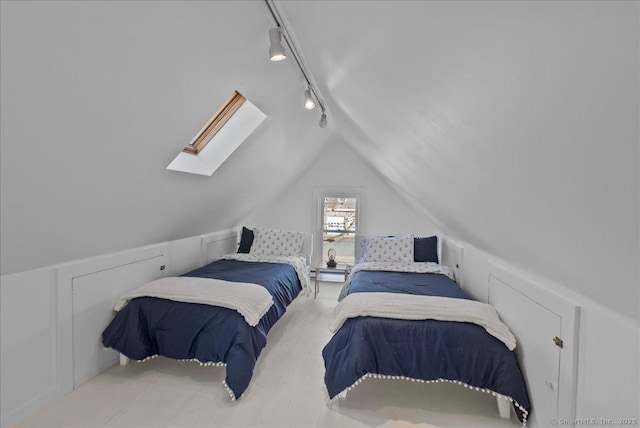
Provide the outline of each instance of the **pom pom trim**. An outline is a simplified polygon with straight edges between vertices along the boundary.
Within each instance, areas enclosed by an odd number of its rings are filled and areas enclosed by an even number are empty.
[[[529,412],[510,396],[506,396],[486,388],[482,388],[469,385],[461,381],[445,379],[441,378],[433,380],[429,380],[417,379],[405,376],[384,375],[371,373],[367,373],[357,380],[350,386],[346,388],[329,400],[331,402],[337,399],[341,395],[353,389],[367,378],[384,379],[396,379],[422,383],[442,383],[444,382],[457,384],[469,389],[490,394],[496,397],[500,397],[508,401],[515,406],[521,411],[523,416],[522,427],[526,427],[527,420]]]
[[[225,367],[228,365],[223,362],[219,362],[207,361],[203,362],[195,358],[190,359],[178,359],[178,361],[188,361],[197,362],[201,366],[208,366]],[[236,399],[235,395],[224,379],[222,382],[232,401],[235,401]],[[135,360],[139,363],[147,361],[154,358],[158,357],[158,354],[156,354],[145,358],[141,360]]]

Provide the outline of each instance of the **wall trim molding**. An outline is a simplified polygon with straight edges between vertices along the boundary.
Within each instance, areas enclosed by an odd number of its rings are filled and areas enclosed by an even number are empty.
[[[74,386],[73,279],[137,262],[160,257],[164,267],[160,275],[178,275],[204,265],[207,259],[216,256],[216,252],[234,252],[237,246],[239,226],[205,234],[131,249],[1,276],[2,286],[2,307],[20,308],[19,314],[27,320],[33,316],[39,321],[23,328],[22,320],[2,323],[2,371],[24,373],[24,381],[11,383],[3,376],[0,388],[3,397],[21,397],[6,408],[4,399],[0,423],[2,427],[8,426],[70,392],[81,383]],[[23,332],[37,329],[38,336],[50,337],[54,345],[37,356],[20,348],[19,344],[29,342],[29,336],[23,338]],[[47,380],[28,376],[29,367],[36,363],[46,368]],[[33,288],[51,290],[48,294],[33,295]],[[23,287],[26,282],[31,287]],[[212,247],[210,243],[219,243]]]

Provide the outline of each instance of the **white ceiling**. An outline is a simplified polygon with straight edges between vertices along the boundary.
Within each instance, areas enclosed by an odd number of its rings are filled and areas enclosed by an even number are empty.
[[[295,30],[296,37],[330,107],[330,117],[347,142],[373,165],[400,193],[449,234],[514,263],[553,278],[633,318],[638,318],[638,239],[639,235],[638,122],[638,2],[487,2],[346,1],[284,2],[278,3]],[[611,290],[632,294],[622,299]],[[593,269],[606,261],[607,269]]]
[[[530,270],[546,275],[631,318],[638,319],[639,200],[638,85],[638,2],[282,1],[278,3],[328,105],[329,128],[318,128],[319,113],[301,109],[303,82],[291,61],[269,62],[267,30],[274,26],[263,1],[243,2],[22,2],[2,1],[1,115],[2,274],[229,227],[296,180],[329,141],[344,141],[409,203],[449,235]],[[236,88],[269,116],[263,123],[209,180],[163,169]]]
[[[1,121],[2,273],[6,274],[67,261],[218,230],[237,225],[237,221],[297,177],[335,132],[332,126],[322,130],[317,126],[319,115],[301,109],[303,87],[298,72],[289,64],[268,61],[268,30],[273,24],[263,2],[22,2],[2,1]],[[237,89],[269,116],[211,177],[201,177],[164,169],[229,97]]]

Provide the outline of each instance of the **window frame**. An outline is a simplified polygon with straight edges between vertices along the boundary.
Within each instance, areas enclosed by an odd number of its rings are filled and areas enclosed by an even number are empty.
[[[198,155],[215,135],[216,135],[234,114],[244,103],[246,99],[241,93],[236,90],[232,95],[219,109],[214,115],[193,139],[182,151],[193,155]]]
[[[356,199],[356,231],[353,236],[362,235],[366,233],[364,218],[364,210],[366,199],[366,189],[363,187],[314,187],[313,192],[314,207],[313,211],[314,227],[313,225],[314,234],[318,234],[318,239],[314,239],[314,247],[312,257],[312,263],[317,266],[322,265],[323,261],[323,245],[324,217],[324,200],[326,197],[333,198],[352,198]]]

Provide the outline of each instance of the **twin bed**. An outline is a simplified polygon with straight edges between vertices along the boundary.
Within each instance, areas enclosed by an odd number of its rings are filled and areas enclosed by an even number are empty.
[[[452,270],[439,264],[437,237],[417,238],[409,235],[404,237],[368,237],[357,241],[356,256],[361,256],[343,287],[330,330],[335,333],[322,352],[325,364],[325,384],[330,399],[336,399],[368,377],[402,379],[421,382],[452,382],[495,395],[498,401],[513,405],[519,419],[525,424],[531,409],[524,380],[514,353],[515,339],[490,306],[469,299],[455,283]],[[176,278],[166,278],[147,284],[124,295],[116,306],[118,313],[103,333],[103,344],[121,353],[121,359],[145,360],[159,355],[180,360],[193,360],[205,365],[226,365],[225,385],[232,400],[239,398],[249,385],[257,358],[266,344],[268,332],[285,312],[288,305],[303,291],[309,294],[308,261],[302,253],[305,234],[243,227],[238,253],[226,255],[212,263]]]
[[[266,344],[268,332],[284,314],[288,305],[303,291],[309,294],[308,264],[302,249],[310,245],[304,245],[305,234],[264,229],[243,229],[238,253],[227,255],[205,266],[179,277],[165,278],[147,284],[124,295],[116,305],[117,314],[102,334],[103,345],[121,353],[121,362],[131,359],[143,361],[159,355],[178,360],[191,360],[206,365],[226,366],[225,386],[232,400],[240,397],[249,385],[256,361]]]
[[[438,263],[437,238],[415,238],[409,236],[398,238],[390,237],[384,238],[372,237],[356,243],[364,253],[353,269],[341,292],[331,329],[335,334],[323,350],[325,366],[325,383],[330,400],[336,399],[368,378],[387,378],[421,382],[450,382],[496,396],[501,416],[508,417],[511,404],[524,426],[531,408],[525,383],[514,352],[515,339],[491,306],[470,299],[455,283],[452,270]],[[415,250],[403,253],[403,249],[411,247]]]

